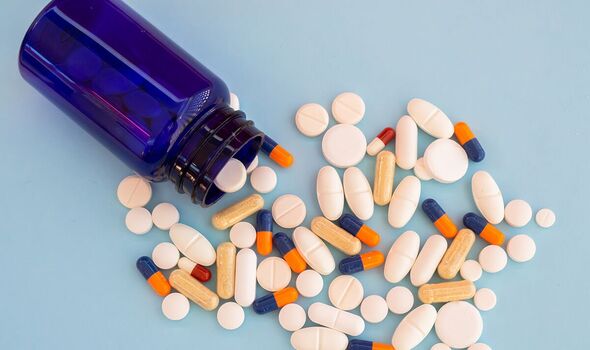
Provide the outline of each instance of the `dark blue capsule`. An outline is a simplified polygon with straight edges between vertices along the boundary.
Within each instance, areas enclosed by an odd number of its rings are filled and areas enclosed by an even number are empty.
[[[362,221],[355,216],[351,214],[345,213],[339,220],[339,224],[341,228],[342,228],[351,234],[355,236],[356,236],[364,224],[363,221]]]
[[[475,162],[481,162],[485,157],[485,152],[483,148],[477,138],[473,138],[465,143],[463,147],[467,154],[469,159]]]
[[[360,256],[361,255],[353,255],[355,256],[347,257],[340,261],[339,266],[339,271],[343,274],[353,274],[364,270],[364,268],[362,260]]]
[[[368,341],[356,339],[351,339],[353,340],[350,340],[348,345],[347,350],[372,350],[373,343],[372,341]]]
[[[282,232],[277,232],[273,237],[273,243],[276,248],[277,248],[281,255],[285,255],[295,248],[295,246],[292,240],[286,234]]]
[[[470,212],[470,213],[465,214],[463,218],[463,222],[465,226],[473,231],[477,234],[480,234],[484,229],[488,223],[484,218],[474,213]]]
[[[422,209],[432,222],[436,222],[439,218],[446,214],[445,212],[435,200],[431,198],[427,198],[429,199],[424,200],[422,204]]]
[[[259,232],[272,232],[273,226],[273,221],[272,214],[270,210],[262,209],[257,213],[256,222],[256,231]]]
[[[258,314],[263,314],[277,310],[279,308],[274,295],[273,293],[266,295],[255,300],[252,305],[254,311]]]
[[[262,150],[265,154],[269,155],[279,143],[276,142],[271,138],[267,135],[265,135],[264,140],[262,146]]]
[[[150,278],[151,276],[159,271],[158,267],[155,264],[151,258],[146,256],[143,256],[138,259],[136,263],[136,267],[146,280]]]

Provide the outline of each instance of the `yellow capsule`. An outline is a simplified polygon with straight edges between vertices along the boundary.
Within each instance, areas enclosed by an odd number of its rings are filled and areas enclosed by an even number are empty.
[[[223,230],[228,228],[260,210],[264,205],[264,199],[258,194],[253,194],[245,198],[214,214],[212,218],[212,225],[219,230]]]
[[[346,254],[351,255],[355,255],[360,252],[362,245],[359,239],[349,233],[324,217],[318,216],[313,219],[311,223],[311,228],[312,232],[335,247],[336,248]]]
[[[217,248],[217,259],[216,263],[217,271],[217,293],[220,298],[225,299],[229,299],[233,297],[235,288],[235,275],[236,253],[236,247],[230,242],[221,243]]]
[[[425,304],[440,303],[470,299],[475,295],[476,289],[472,281],[466,280],[462,280],[460,281],[455,281],[432,284],[426,284],[421,286],[418,291],[418,298]]]
[[[474,232],[468,229],[462,229],[457,234],[447,250],[438,266],[438,273],[442,279],[451,279],[455,277],[459,271],[475,241],[475,236]]]
[[[392,196],[393,190],[395,170],[395,155],[389,151],[381,151],[376,158],[375,173],[373,195],[375,204],[382,206],[387,205],[390,201]]]
[[[183,270],[177,269],[172,272],[169,277],[169,281],[172,287],[192,301],[204,309],[208,311],[214,310],[219,305],[219,299],[217,295],[190,275],[189,273]]]

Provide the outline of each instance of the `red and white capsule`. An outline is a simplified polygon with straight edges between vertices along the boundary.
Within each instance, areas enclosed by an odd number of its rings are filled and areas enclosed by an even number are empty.
[[[367,147],[367,152],[370,156],[374,156],[380,152],[386,145],[394,139],[395,135],[395,130],[390,127],[386,127],[371,141]]]

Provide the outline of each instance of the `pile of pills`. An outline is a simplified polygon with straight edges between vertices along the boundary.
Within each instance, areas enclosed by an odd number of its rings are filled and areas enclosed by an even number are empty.
[[[488,171],[477,171],[471,178],[472,197],[479,212],[466,212],[461,221],[454,221],[435,198],[424,198],[421,182],[433,180],[446,184],[457,182],[465,176],[470,162],[482,162],[485,157],[485,150],[465,122],[453,123],[438,107],[423,99],[412,99],[407,106],[408,115],[400,117],[395,128],[387,126],[369,143],[357,125],[365,115],[365,104],[361,97],[347,91],[335,97],[330,110],[337,124],[329,128],[330,116],[325,108],[315,103],[304,104],[296,113],[295,125],[302,134],[309,137],[322,136],[321,151],[328,165],[319,169],[315,186],[321,215],[312,217],[309,227],[301,226],[308,216],[307,204],[294,193],[281,194],[269,207],[261,195],[273,191],[277,184],[277,175],[271,167],[258,165],[258,157],[248,166],[232,158],[214,180],[215,186],[228,194],[240,190],[248,181],[256,192],[217,212],[212,218],[213,228],[228,232],[228,241],[214,247],[198,229],[180,223],[179,211],[171,203],[159,203],[151,212],[145,208],[152,196],[151,185],[139,176],[124,178],[117,190],[117,198],[129,211],[124,221],[130,232],[141,235],[155,227],[169,232],[170,241],[157,244],[150,255],[137,259],[137,268],[157,295],[162,296],[162,312],[169,320],[181,320],[189,313],[189,300],[208,311],[217,310],[217,321],[226,330],[238,329],[245,320],[244,308],[251,307],[257,315],[277,311],[280,326],[291,333],[291,347],[302,350],[383,350],[387,349],[406,350],[416,348],[433,329],[440,341],[431,350],[465,349],[486,350],[492,347],[478,342],[484,325],[480,311],[491,311],[497,303],[496,293],[490,288],[477,288],[475,283],[489,273],[500,273],[512,261],[522,263],[533,259],[537,250],[533,238],[523,233],[510,237],[495,226],[504,221],[512,227],[525,227],[533,217],[532,205],[519,198],[506,203],[500,187]],[[422,246],[417,232],[407,230],[399,235],[388,250],[382,251],[379,246],[381,236],[367,222],[380,207],[386,207],[387,221],[394,229],[404,228],[420,208],[438,233],[431,235]],[[393,286],[386,295],[365,295],[363,284],[353,275],[381,267],[386,281],[395,285],[406,278],[417,288],[416,293],[404,286]],[[393,331],[390,345],[360,338],[367,327],[382,322],[390,312],[405,316]],[[292,154],[267,136],[261,151],[280,166],[289,167],[294,159]],[[339,275],[326,287],[330,304],[315,302],[306,310],[296,302],[300,298],[313,298],[324,290],[324,277],[338,269]],[[555,223],[556,216],[549,208],[536,212],[535,222],[546,229]],[[373,184],[357,166],[367,155],[376,159]],[[422,157],[418,157],[418,135],[419,129],[433,137]],[[475,260],[466,260],[477,238],[487,243]],[[415,172],[398,181],[394,181],[396,167]],[[331,248],[348,255],[340,261],[335,260]],[[269,294],[256,296],[257,284]],[[238,97],[232,94],[233,108],[239,108]],[[250,216],[255,217],[255,225],[245,221]],[[394,140],[395,152],[386,149]],[[437,274],[443,282],[432,283]],[[215,273],[215,285],[209,283]],[[304,327],[308,321],[316,325]],[[336,168],[345,169],[341,175]],[[345,206],[353,213],[345,213]]]

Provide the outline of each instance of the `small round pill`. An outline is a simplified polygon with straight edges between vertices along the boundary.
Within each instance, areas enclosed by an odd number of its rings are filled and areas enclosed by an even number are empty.
[[[157,227],[162,230],[168,230],[175,224],[179,222],[180,217],[179,212],[175,206],[169,203],[159,203],[152,211],[152,216],[153,224]]]
[[[505,207],[505,214],[504,218],[509,225],[513,227],[522,227],[526,225],[531,220],[532,216],[532,210],[530,205],[526,201],[517,199],[509,202]]]
[[[173,268],[178,262],[180,258],[180,253],[176,246],[169,242],[163,242],[155,246],[152,252],[152,259],[156,265],[158,267],[163,270],[167,270]]]
[[[450,347],[458,349],[463,349],[477,342],[481,336],[483,329],[483,322],[480,312],[471,304],[464,301],[456,301],[444,304],[439,310],[435,322],[435,332],[439,339]]]
[[[306,206],[300,197],[292,194],[286,194],[277,198],[272,205],[272,215],[275,222],[280,226],[284,228],[293,228],[299,226],[304,221],[306,214]]]
[[[530,260],[535,256],[536,250],[536,245],[533,239],[529,236],[525,234],[520,234],[515,236],[510,239],[507,245],[507,251],[508,255],[513,261],[520,262],[526,262]]]
[[[506,252],[502,247],[495,245],[488,245],[482,249],[479,255],[479,262],[483,270],[489,273],[496,273],[504,269],[507,263],[507,256]]]
[[[482,343],[477,343],[472,345],[466,350],[492,350],[491,347],[486,344]]]
[[[386,301],[389,309],[392,313],[401,315],[406,313],[410,311],[414,304],[414,297],[411,291],[407,288],[403,286],[398,286],[393,288],[387,293],[386,297]]]
[[[536,213],[535,220],[538,225],[543,228],[548,228],[554,225],[555,221],[556,221],[556,217],[555,213],[551,210],[547,208],[543,208]]]
[[[337,122],[343,124],[356,124],[361,121],[365,113],[365,104],[362,98],[357,94],[350,92],[344,92],[337,96],[332,103],[332,114]]]
[[[321,105],[314,103],[309,103],[300,107],[297,112],[295,118],[296,127],[304,136],[314,137],[319,135],[325,131],[329,123],[329,117],[328,113]]]
[[[438,343],[434,345],[433,345],[430,350],[450,350],[452,349],[445,344],[443,343]]]
[[[424,158],[420,157],[422,158],[417,159],[416,163],[413,169],[414,173],[416,177],[423,181],[427,181],[432,180],[432,176],[429,171],[426,167],[424,163]]]
[[[231,92],[230,93],[230,98],[229,105],[232,109],[237,110],[241,109],[240,108],[240,105],[238,96],[235,93]]]
[[[309,269],[304,271],[299,274],[296,280],[296,287],[298,291],[302,296],[310,298],[318,295],[322,291],[323,287],[323,279],[321,275],[314,270]]]
[[[263,166],[255,168],[250,177],[250,181],[252,186],[257,192],[262,193],[268,193],[275,189],[277,182],[277,176],[274,170],[267,166]]]
[[[217,316],[217,321],[221,327],[227,330],[234,330],[238,328],[243,324],[245,316],[243,308],[235,302],[226,302],[218,309]]]
[[[243,163],[238,160],[232,157],[221,170],[217,175],[214,180],[214,184],[222,191],[227,193],[231,193],[239,191],[244,185],[246,181],[247,177],[247,173]]]
[[[388,306],[386,300],[382,297],[378,295],[370,295],[365,298],[362,302],[360,307],[361,315],[367,322],[372,323],[379,323],[384,320],[388,313]]]
[[[189,300],[183,295],[179,293],[174,292],[169,294],[163,299],[161,307],[164,316],[171,320],[180,320],[186,317],[190,309]]]
[[[255,227],[251,224],[247,222],[237,222],[230,230],[230,241],[238,248],[249,248],[253,246],[256,240],[256,231]]]
[[[259,285],[264,289],[270,292],[278,291],[287,287],[291,279],[291,270],[286,261],[278,257],[268,257],[259,264],[256,273],[256,277]]]
[[[151,198],[152,194],[151,184],[141,177],[136,175],[132,175],[123,179],[118,186],[117,191],[117,197],[121,204],[128,208],[142,207],[146,205]]]
[[[279,322],[282,328],[288,331],[293,332],[298,330],[302,328],[305,323],[307,318],[305,310],[299,304],[291,303],[286,305],[280,310],[279,315]]]
[[[330,128],[324,135],[322,141],[322,152],[326,160],[333,166],[341,168],[347,168],[357,165],[364,157],[366,152],[367,142],[365,137],[361,130],[355,126],[346,124],[338,124]]]
[[[488,288],[484,288],[477,290],[474,296],[474,303],[477,308],[482,311],[488,311],[494,308],[496,304],[497,300],[496,294],[492,290]]]
[[[125,218],[125,223],[129,231],[135,234],[140,235],[144,234],[150,231],[153,226],[151,214],[148,210],[142,207],[136,207],[131,209],[130,209]]]
[[[358,279],[350,275],[340,275],[333,280],[330,285],[328,291],[328,295],[331,302],[335,307],[346,311],[354,309],[362,302],[364,294],[364,288]]]
[[[247,174],[249,174],[253,171],[258,167],[259,161],[258,154],[252,161],[248,167],[246,169]]]
[[[455,141],[448,139],[437,139],[430,144],[426,149],[423,156],[425,167],[434,179],[442,183],[454,183],[464,176],[468,168],[468,158],[464,149]]]
[[[463,279],[468,280],[474,282],[480,279],[482,275],[482,268],[478,261],[472,260],[466,260],[462,265],[460,269],[460,274]]]

